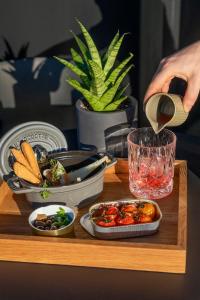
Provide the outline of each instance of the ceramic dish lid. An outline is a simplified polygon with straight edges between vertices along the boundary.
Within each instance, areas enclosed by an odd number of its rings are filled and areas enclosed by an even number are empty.
[[[66,151],[68,148],[67,142],[62,132],[56,127],[48,123],[37,121],[32,121],[34,122],[29,122],[18,125],[10,130],[1,138],[0,143],[0,177],[7,174],[11,171],[8,161],[8,157],[10,153],[9,147],[12,146],[18,148],[22,139],[26,139],[32,146],[39,145],[43,146],[48,152],[57,150]]]

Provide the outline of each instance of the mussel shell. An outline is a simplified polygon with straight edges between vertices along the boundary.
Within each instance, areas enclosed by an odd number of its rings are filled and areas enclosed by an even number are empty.
[[[6,182],[10,179],[12,179],[17,176],[15,175],[14,171],[11,171],[9,174],[5,175],[3,175],[4,182],[5,180]]]
[[[35,145],[34,147],[33,145],[33,150],[36,156],[38,162],[42,164],[43,163],[47,160],[48,152],[43,146],[39,145]]]
[[[56,186],[69,184],[68,179],[67,173],[66,173],[64,169],[60,174],[56,174],[58,175],[58,179],[57,180],[53,180],[52,172],[54,171],[55,173],[55,167],[60,168],[58,167],[62,167],[63,168],[62,164],[58,161],[57,160],[56,166],[52,167],[53,168],[43,170],[43,175],[48,181],[49,182],[53,185],[57,185]]]
[[[49,180],[50,182],[51,180],[51,169],[45,169],[43,172],[43,176]]]
[[[11,154],[10,154],[8,158],[8,163],[11,169],[13,169],[13,165],[16,161],[15,157]]]

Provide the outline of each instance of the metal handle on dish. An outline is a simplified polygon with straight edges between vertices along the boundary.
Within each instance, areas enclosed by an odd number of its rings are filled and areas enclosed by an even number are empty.
[[[107,155],[111,161],[108,163],[107,162],[106,169],[107,169],[113,166],[117,163],[117,158],[113,157],[109,155]]]
[[[13,177],[7,178],[7,181],[4,177],[4,179],[7,183],[9,187],[13,190],[14,193],[18,194],[25,193],[29,193],[33,191],[30,189],[25,188],[21,187],[19,181],[18,177],[14,176]]]

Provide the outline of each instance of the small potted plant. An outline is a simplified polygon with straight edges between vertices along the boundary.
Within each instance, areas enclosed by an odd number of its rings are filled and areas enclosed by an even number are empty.
[[[79,48],[80,53],[73,49],[71,49],[72,63],[62,58],[55,57],[58,61],[64,65],[79,77],[79,81],[68,77],[67,81],[71,86],[82,94],[83,98],[77,101],[76,105],[78,124],[78,134],[80,146],[83,150],[87,146],[95,146],[99,152],[106,151],[105,140],[105,132],[106,130],[119,124],[130,124],[134,118],[137,105],[134,98],[130,99],[124,94],[127,86],[123,87],[120,85],[133,66],[130,62],[133,56],[132,53],[120,63],[116,67],[116,59],[121,45],[126,34],[124,34],[120,37],[119,32],[117,32],[106,51],[101,57],[92,38],[87,30],[82,23],[78,20],[85,42],[85,44],[77,35],[73,34]]]

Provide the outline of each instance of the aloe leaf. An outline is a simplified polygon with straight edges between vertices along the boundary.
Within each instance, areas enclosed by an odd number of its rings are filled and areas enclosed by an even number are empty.
[[[96,62],[100,67],[102,67],[100,55],[99,57],[99,53],[93,40],[89,33],[85,27],[81,22],[77,20],[77,21],[79,24],[81,28],[81,30],[83,34],[88,47],[91,55],[92,60]]]
[[[92,59],[91,58],[89,51],[87,47],[77,35],[72,31],[71,32],[74,37],[81,52],[86,63],[88,64],[88,59]]]
[[[54,58],[67,67],[72,71],[79,76],[86,76],[86,74],[75,65],[74,65],[66,60],[58,57],[54,56]]]
[[[67,81],[72,87],[80,92],[85,98],[93,109],[95,111],[102,111],[104,106],[102,104],[99,100],[99,98],[91,93],[91,92],[81,86],[81,84],[76,80],[72,79],[68,79]]]
[[[81,56],[75,49],[71,48],[71,53],[72,59],[78,68],[84,72],[86,74],[87,74],[88,77],[90,77],[90,70],[89,70],[87,65]]]
[[[87,66],[84,62],[83,58],[81,56],[75,49],[71,48],[71,55],[73,60],[79,68],[80,69],[85,73],[89,73],[88,70]],[[84,87],[87,89],[91,88],[90,87],[91,81],[89,78],[90,78],[90,74],[85,75],[87,76],[81,76],[80,74],[80,78],[82,82]]]
[[[108,48],[105,54],[104,55],[102,61],[103,59],[103,63],[105,66],[105,62],[107,61],[107,59],[109,56],[114,46],[118,40],[119,38],[119,29],[118,31],[115,35]]]
[[[75,49],[71,48],[70,51],[71,51],[71,55],[73,60],[76,64],[84,64],[84,62],[81,56]]]
[[[124,33],[120,39],[119,39],[110,52],[107,60],[104,67],[104,71],[105,75],[107,75],[109,71],[110,71],[114,64],[119,51],[121,45],[124,38],[127,33],[125,33],[125,35]]]
[[[82,80],[83,87],[87,89],[88,91],[90,88],[91,84],[91,80],[86,76],[80,76],[81,82]]]
[[[102,96],[102,95],[106,89],[107,88],[104,81],[105,79],[105,75],[102,69],[101,68],[95,61],[89,60],[90,68],[91,66],[92,76],[92,80],[93,78],[92,85],[92,91],[98,96]]]
[[[121,103],[127,99],[127,96],[125,96],[111,103],[104,108],[104,111],[114,111],[118,108]]]
[[[106,81],[106,83],[107,87],[110,83],[114,84],[117,78],[123,69],[128,63],[131,59],[132,59],[133,55],[134,54],[130,53],[130,56],[122,61],[111,73]]]
[[[124,78],[133,66],[134,65],[130,65],[119,77],[116,82],[114,86],[113,86],[104,93],[100,99],[100,100],[104,105],[105,108],[109,103],[111,103],[114,98],[117,91],[120,85]]]
[[[127,88],[128,88],[129,84],[126,85],[126,86],[120,89],[119,88],[115,96],[115,100],[118,100],[124,93]]]

